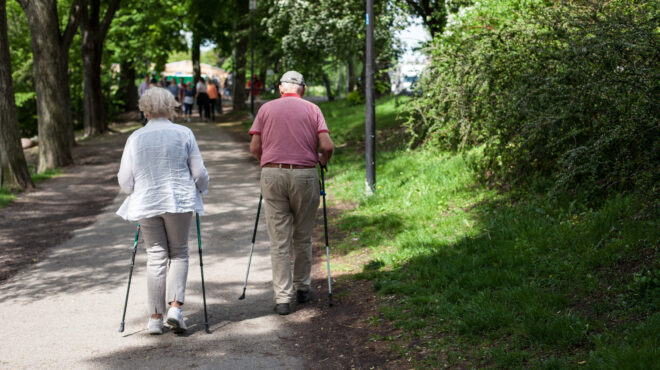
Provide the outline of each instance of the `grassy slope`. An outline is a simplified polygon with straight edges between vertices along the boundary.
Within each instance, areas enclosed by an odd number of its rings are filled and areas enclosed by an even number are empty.
[[[346,261],[369,252],[371,260],[362,266],[349,263],[338,268],[359,272],[354,276],[372,279],[379,293],[390,298],[380,312],[410,333],[409,342],[417,345],[400,350],[417,356],[420,365],[474,365],[552,367],[573,366],[631,368],[652,368],[660,358],[660,271],[659,254],[660,226],[656,215],[633,196],[618,196],[607,199],[599,209],[588,208],[578,201],[564,202],[525,195],[513,201],[510,195],[499,194],[476,184],[471,164],[479,158],[479,150],[459,155],[428,150],[408,151],[403,149],[403,137],[394,100],[388,99],[377,104],[377,190],[374,196],[364,197],[364,107],[349,107],[345,101],[320,103],[338,149],[330,167],[328,189],[341,201],[357,205],[331,222],[348,236],[338,245],[333,246],[334,252],[347,255]]]

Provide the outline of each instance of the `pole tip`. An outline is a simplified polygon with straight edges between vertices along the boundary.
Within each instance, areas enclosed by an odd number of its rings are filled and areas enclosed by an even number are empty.
[[[125,331],[124,330],[124,323],[121,323],[118,331],[121,332]]]

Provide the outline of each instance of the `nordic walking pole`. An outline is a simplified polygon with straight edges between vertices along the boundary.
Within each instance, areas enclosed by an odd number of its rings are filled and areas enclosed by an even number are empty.
[[[242,300],[245,298],[245,295],[247,284],[253,251],[256,237],[257,229],[260,213],[260,211],[262,203],[262,194],[260,194],[257,213],[256,218],[255,225],[252,238],[252,242],[250,252],[248,265],[246,275],[243,291],[242,295],[237,299]]]
[[[119,332],[123,332],[125,325],[125,316],[127,308],[127,304],[129,295],[130,287],[134,265],[135,258],[137,249],[138,239],[140,228],[139,221],[137,224],[135,237],[132,256],[130,269],[127,289],[121,323],[119,328]]]
[[[204,309],[205,321],[205,331],[210,334],[209,326],[208,322],[207,309],[205,294],[204,276],[203,272],[202,251],[201,239],[200,228],[199,214],[196,212],[196,221],[198,241],[199,259],[201,275],[201,279],[203,298]]]
[[[333,306],[332,299],[332,290],[331,283],[330,264],[329,251],[328,232],[327,221],[326,200],[325,185],[324,176],[324,172],[327,172],[327,167],[322,165],[321,168],[321,179],[322,181],[321,194],[323,197],[323,204],[324,226],[325,242],[327,262],[328,284],[329,306]]]

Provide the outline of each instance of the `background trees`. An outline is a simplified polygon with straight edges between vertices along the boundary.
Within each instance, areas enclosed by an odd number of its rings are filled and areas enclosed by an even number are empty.
[[[361,66],[364,58],[365,10],[363,3],[343,0],[331,0],[322,2],[283,0],[267,7],[267,15],[260,24],[265,27],[270,37],[281,42],[281,61],[283,69],[296,69],[305,75],[307,79],[323,85],[326,89],[326,94],[331,101],[334,94],[331,73],[347,71],[347,78],[346,90],[351,91],[356,83],[355,70],[356,64]],[[394,3],[380,2],[375,8],[377,26],[375,36],[376,56],[378,73],[387,70],[401,51],[394,36],[395,32],[403,27],[403,19]],[[384,92],[390,86],[385,86],[380,89]]]
[[[105,63],[109,65],[114,64],[119,65],[120,73],[117,88],[111,98],[116,111],[128,111],[137,109],[137,92],[136,81],[141,81],[147,73],[153,70],[162,70],[167,62],[168,57],[172,52],[186,49],[186,42],[182,31],[185,26],[184,17],[187,7],[179,1],[167,0],[122,0],[122,7],[118,9],[107,36],[106,47],[108,51]],[[109,91],[111,86],[106,86],[103,91]],[[106,69],[105,74],[113,73]]]
[[[62,31],[57,0],[18,0],[25,13],[30,30],[31,44],[33,55],[33,78],[36,94],[39,140],[39,160],[38,171],[42,171],[72,164],[71,147],[73,134],[68,77],[68,52],[79,22],[80,0],[75,0],[69,7],[68,18]]]
[[[104,132],[107,126],[105,121],[104,106],[104,97],[101,82],[101,70],[104,42],[114,16],[120,4],[120,0],[108,0],[104,15],[102,7],[101,0],[81,0],[80,13],[80,29],[82,37],[81,52],[83,63],[83,88],[85,109],[84,114],[84,134],[88,136]]]

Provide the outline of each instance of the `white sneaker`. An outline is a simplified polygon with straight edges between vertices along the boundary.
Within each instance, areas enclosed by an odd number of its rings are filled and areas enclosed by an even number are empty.
[[[181,333],[187,330],[186,324],[183,319],[183,314],[181,308],[174,307],[170,307],[167,314],[167,323],[172,329],[176,333]]]
[[[163,334],[163,329],[164,325],[163,320],[162,318],[158,319],[150,318],[148,322],[147,329],[149,334],[154,335],[158,335]]]

